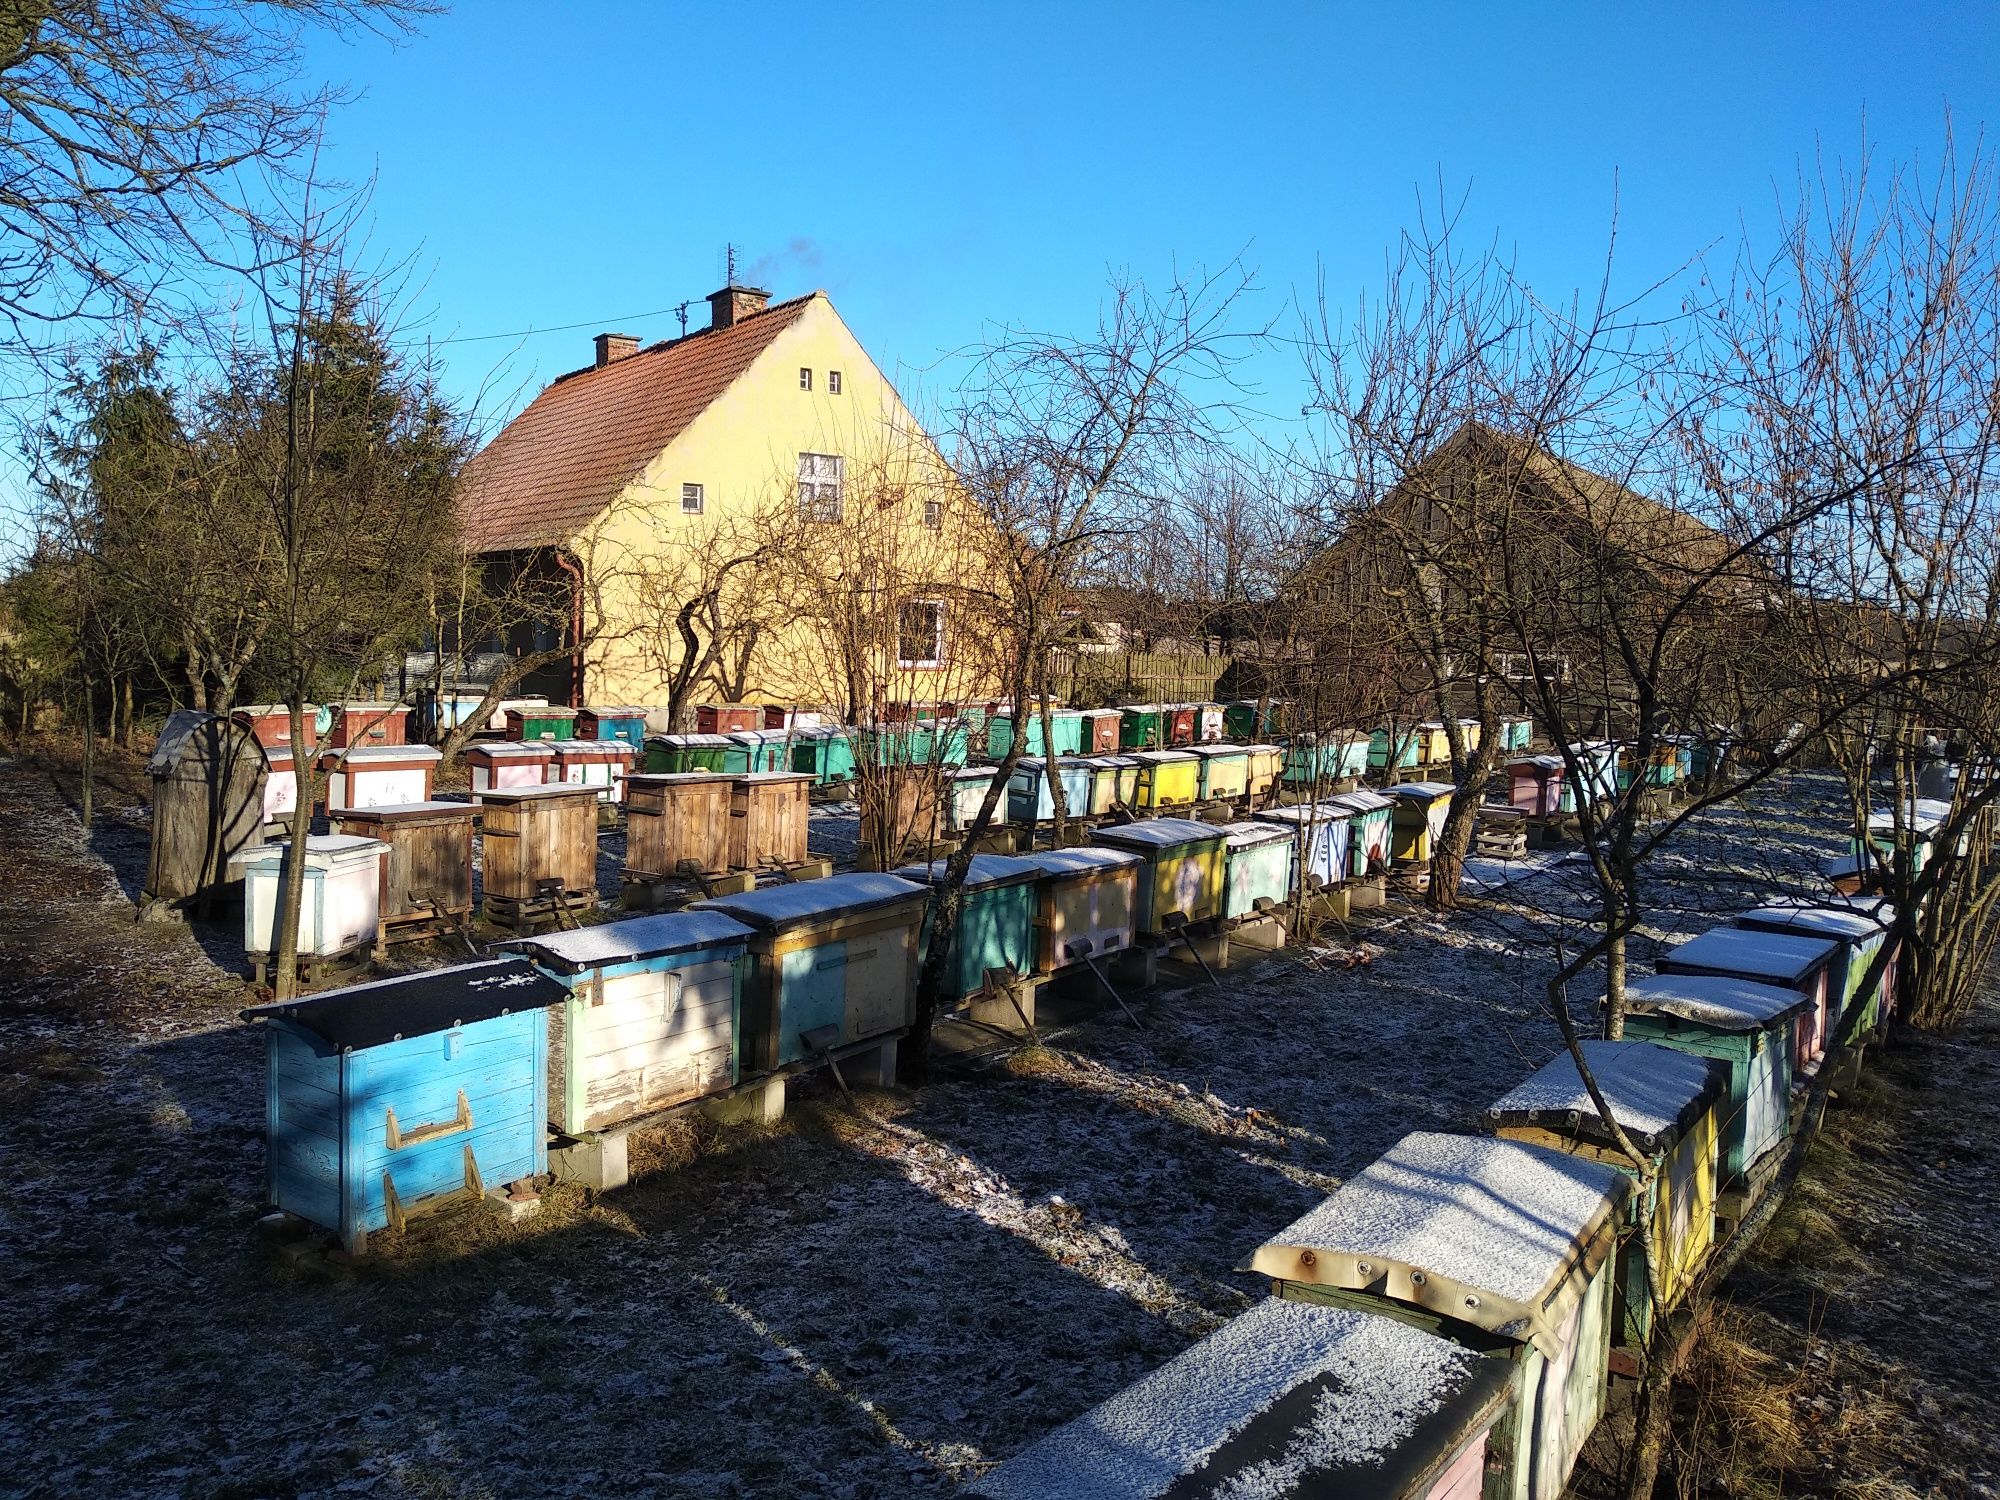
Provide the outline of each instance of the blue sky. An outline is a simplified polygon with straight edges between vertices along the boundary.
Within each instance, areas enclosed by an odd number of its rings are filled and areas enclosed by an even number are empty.
[[[598,325],[659,338],[678,328],[671,316],[635,318],[718,286],[725,242],[776,296],[825,287],[872,354],[920,400],[955,377],[951,358],[998,320],[1057,330],[1086,327],[1111,266],[1145,275],[1245,252],[1263,287],[1255,312],[1278,318],[1320,275],[1342,303],[1380,279],[1384,251],[1438,181],[1470,194],[1468,223],[1497,232],[1541,291],[1559,293],[1596,277],[1617,192],[1623,277],[1646,281],[1770,218],[1773,193],[1817,149],[1854,156],[1866,134],[1885,157],[1935,149],[1949,103],[1962,139],[2000,116],[2000,11],[1991,5],[958,5],[681,6],[465,0],[406,44],[322,44],[312,63],[364,92],[333,121],[331,158],[342,174],[375,177],[375,247],[414,257],[423,279],[414,300],[439,338],[588,323],[570,332],[448,345],[451,383],[502,416],[555,374],[583,362]],[[1298,410],[1295,360],[1276,350],[1258,368],[1273,412]]]

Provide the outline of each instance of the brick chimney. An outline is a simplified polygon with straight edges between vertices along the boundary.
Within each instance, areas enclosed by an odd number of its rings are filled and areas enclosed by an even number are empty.
[[[594,336],[596,368],[602,368],[609,364],[629,357],[637,352],[640,342],[639,336],[606,332]]]
[[[727,328],[764,309],[769,300],[769,291],[745,286],[733,282],[708,296],[711,309],[711,329]]]

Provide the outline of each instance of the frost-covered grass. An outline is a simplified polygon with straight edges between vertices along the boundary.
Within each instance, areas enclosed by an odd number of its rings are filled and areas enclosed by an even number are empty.
[[[1410,1130],[1475,1131],[1480,1111],[1558,1049],[1541,997],[1559,935],[1576,942],[1590,909],[1583,870],[1557,861],[1450,920],[1390,911],[1355,949],[1348,935],[1144,999],[1140,1032],[1114,1008],[1001,1065],[952,1074],[922,1092],[865,1095],[856,1114],[830,1088],[798,1087],[785,1125],[755,1133],[689,1125],[634,1150],[640,1180],[596,1201],[563,1187],[522,1226],[475,1214],[431,1220],[343,1279],[311,1280],[266,1257],[252,1234],[262,1186],[262,1040],[234,1017],[245,1001],[228,932],[134,927],[128,898],[134,837],[143,866],[143,824],[116,808],[87,846],[44,775],[0,768],[0,1153],[0,1343],[11,1378],[0,1390],[0,1424],[12,1437],[7,1486],[28,1494],[115,1493],[850,1495],[942,1494],[1166,1361],[1263,1294],[1236,1265]],[[1807,782],[1774,811],[1715,814],[1660,864],[1658,936],[1684,935],[1774,889],[1809,890],[1812,861],[1838,846]],[[839,839],[843,814],[814,818],[816,849]]]

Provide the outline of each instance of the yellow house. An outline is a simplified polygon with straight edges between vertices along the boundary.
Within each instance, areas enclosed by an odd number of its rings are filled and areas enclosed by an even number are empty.
[[[998,679],[994,533],[958,488],[937,449],[821,291],[772,305],[764,291],[732,284],[710,296],[710,327],[646,347],[630,335],[598,334],[593,364],[554,380],[466,466],[460,504],[470,550],[518,577],[540,570],[575,603],[563,640],[567,669],[538,680],[559,701],[648,705],[659,728],[706,701],[778,703],[864,717],[890,703],[960,701],[991,694]]]

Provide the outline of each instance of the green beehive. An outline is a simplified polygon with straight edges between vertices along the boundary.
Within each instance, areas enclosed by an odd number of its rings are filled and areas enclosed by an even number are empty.
[[[946,973],[944,994],[961,999],[980,993],[991,970],[1014,975],[1030,973],[1034,965],[1036,888],[1040,867],[1028,861],[1000,855],[974,855],[966,875]],[[907,866],[894,872],[898,877],[923,885],[943,882],[946,860]],[[934,914],[927,911],[920,952],[927,956],[932,934]]]
[[[1008,753],[1014,742],[1016,717],[1010,713],[992,715],[987,724],[987,755],[997,761]],[[1026,721],[1026,742],[1025,755],[1040,756],[1044,754],[1044,739],[1039,714],[1029,714]]]
[[[1050,717],[1050,736],[1054,743],[1054,754],[1059,757],[1083,754],[1084,719],[1078,710],[1062,709],[1052,711]]]
[[[817,787],[852,781],[855,775],[855,752],[852,739],[844,729],[828,726],[817,726],[795,730],[790,769],[795,772],[813,775]]]
[[[1166,747],[1167,714],[1163,705],[1129,705],[1122,710],[1120,732],[1120,747],[1124,749],[1158,749]]]
[[[682,774],[701,771],[723,772],[725,756],[730,747],[729,738],[719,734],[668,734],[647,737],[644,748],[643,769],[647,774]]]
[[[1422,749],[1423,736],[1417,727],[1411,726],[1397,730],[1396,753],[1392,763],[1390,753],[1390,732],[1386,727],[1371,731],[1368,755],[1368,766],[1375,769],[1395,768],[1399,769],[1412,768],[1418,764]]]

